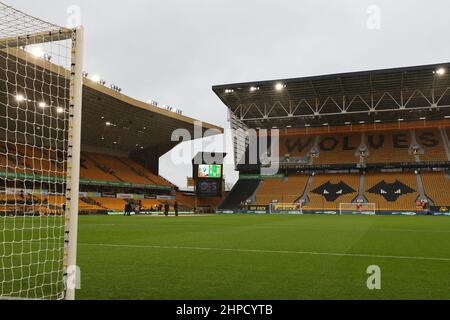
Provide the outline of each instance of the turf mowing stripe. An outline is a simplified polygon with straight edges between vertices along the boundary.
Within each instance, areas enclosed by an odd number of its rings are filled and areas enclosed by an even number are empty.
[[[326,256],[349,257],[377,258],[411,260],[418,260],[439,261],[450,262],[450,258],[419,257],[407,256],[372,255],[368,254],[335,253],[316,252],[296,251],[286,251],[268,250],[246,249],[238,249],[216,248],[194,247],[165,246],[130,245],[99,244],[82,243],[78,245],[87,246],[107,247],[114,248],[131,248],[154,249],[183,250],[208,251],[230,252],[247,253],[258,253],[281,254],[306,255]]]

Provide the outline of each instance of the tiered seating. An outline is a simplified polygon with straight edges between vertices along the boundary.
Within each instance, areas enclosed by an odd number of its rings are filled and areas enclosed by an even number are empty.
[[[449,161],[446,152],[442,138],[441,132],[437,129],[425,129],[423,130],[416,130],[416,136],[421,142],[420,144],[425,153],[420,156],[421,161],[428,162],[432,162]]]
[[[247,180],[243,179],[238,181],[223,203],[220,205],[219,209],[226,210],[233,210],[240,209],[242,202],[248,200],[256,191],[260,183],[260,180]]]
[[[105,155],[94,153],[82,153],[82,163],[80,175],[82,179],[86,179],[104,181],[111,181],[115,182],[120,181],[131,183],[148,185],[153,184],[165,186],[172,186],[169,182],[151,172],[141,165],[127,158]]]
[[[298,157],[304,157],[313,150],[314,142],[318,140],[317,150],[319,153],[319,157],[314,159],[314,165],[349,164],[354,164],[359,163],[360,159],[358,155],[358,151],[362,141],[362,133],[339,133],[320,135],[318,139],[313,135],[284,135],[280,136],[280,159],[283,160],[284,156],[289,154],[291,158]],[[402,131],[386,131],[374,132],[370,131],[365,134],[365,143],[369,151],[369,155],[366,159],[366,163],[370,164],[391,163],[413,163],[417,161],[410,150],[412,143],[412,132],[408,130]],[[416,131],[416,138],[417,142],[424,149],[425,154],[420,157],[422,162],[448,161],[444,146],[444,142],[439,129],[420,129]]]
[[[56,151],[45,148],[34,147],[17,144],[2,142],[0,145],[0,168],[1,172],[19,173],[56,176],[63,176],[65,171],[64,164],[60,157],[58,155]]]
[[[111,170],[112,170],[112,174],[121,180],[131,183],[144,184],[151,184],[152,182],[144,176],[139,175],[128,166],[121,161],[117,158],[112,156],[90,153],[89,158],[99,164],[103,165]]]
[[[320,174],[313,177],[312,185],[310,187],[310,191],[308,195],[310,202],[303,207],[307,210],[339,210],[339,203],[351,203],[357,197],[359,188],[360,178],[359,174],[347,174],[343,175],[339,174]]]
[[[419,195],[416,178],[414,173],[378,173],[374,174],[366,174],[365,179],[365,195],[370,203],[375,203],[378,210],[403,211],[416,211],[417,209],[416,201]]]
[[[361,143],[361,134],[355,134],[349,135],[341,134],[337,134],[332,137],[326,136],[321,137],[319,141],[320,151],[319,157],[314,159],[314,165],[337,164],[355,164],[359,162],[360,158],[355,155]],[[336,146],[336,141],[338,143]]]
[[[450,179],[445,176],[442,172],[423,172],[421,175],[425,190],[427,195],[433,202],[437,206],[450,206]]]
[[[58,173],[61,175],[63,174],[64,170],[63,164],[60,157],[58,156],[57,152],[48,148],[41,148],[28,146],[17,144],[16,149],[17,154],[20,160],[26,163],[26,167],[31,169],[35,172],[40,171],[45,172],[48,174],[52,174]]]
[[[259,189],[256,195],[256,204],[262,205],[266,205],[270,204],[273,200],[277,200],[280,203],[293,203],[303,195],[307,181],[308,181],[308,176],[302,175],[294,175],[284,179],[269,179],[262,181]]]
[[[106,209],[103,207],[101,207],[101,205],[95,201],[91,200],[93,199],[86,198],[83,198],[79,199],[79,210],[83,212],[90,212],[103,211]]]
[[[124,211],[125,205],[126,204],[125,200],[116,198],[93,198],[94,201],[98,202],[101,206],[102,207],[110,210],[119,211]]]
[[[162,203],[159,200],[155,199],[144,199],[142,200],[141,201],[143,210],[150,210],[152,208],[157,208]]]
[[[280,135],[280,140],[279,144],[280,148],[280,156],[282,159],[285,155],[289,155],[292,157],[305,157],[311,150],[314,144],[315,140],[315,136],[306,136],[284,135]]]
[[[195,200],[199,199],[194,195],[186,195],[181,192],[177,192],[176,195],[176,200],[183,205],[192,209],[197,206],[197,201]]]
[[[127,158],[120,158],[120,160],[124,163],[130,168],[132,168],[134,172],[144,177],[149,181],[152,183],[165,186],[172,186],[169,182],[158,176],[154,174],[138,163],[131,160]]]
[[[112,181],[116,182],[119,181],[117,178],[101,169],[91,160],[84,154],[82,154],[81,157],[82,161],[82,165],[80,167],[80,177],[83,179],[95,180],[100,181]]]
[[[409,153],[409,148],[411,144],[411,133],[408,131],[403,131],[401,132],[371,132],[366,134],[366,143],[370,154],[365,162],[375,164],[373,163],[415,162],[414,156]]]

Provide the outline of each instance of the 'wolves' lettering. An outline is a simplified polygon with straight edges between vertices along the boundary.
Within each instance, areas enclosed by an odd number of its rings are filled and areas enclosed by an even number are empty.
[[[320,141],[319,146],[321,151],[332,152],[342,143],[342,151],[351,151],[356,150],[358,146],[352,145],[351,136],[344,136],[340,139],[335,137],[323,137]],[[308,138],[288,139],[284,140],[284,144],[290,154],[297,152],[301,153],[311,147],[314,140],[312,136]],[[391,133],[393,148],[400,149],[408,149],[410,146],[409,135],[406,133]],[[418,142],[425,147],[433,148],[439,145],[439,139],[434,132],[424,132],[418,136]],[[377,150],[383,148],[386,143],[386,136],[382,134],[373,134],[375,135],[368,134],[368,146]]]
[[[419,136],[420,144],[426,147],[435,147],[439,145],[439,141],[435,135],[434,133],[428,132],[424,132]]]
[[[320,149],[323,151],[331,151],[335,150],[339,142],[336,138],[332,137],[327,137],[323,139],[322,140],[320,143]]]
[[[394,134],[392,135],[393,139],[393,144],[394,148],[402,149],[406,149],[409,148],[408,138],[406,134]]]
[[[286,146],[289,153],[293,153],[294,151],[303,152],[306,148],[312,144],[312,138],[308,138],[304,143],[303,140],[304,139],[299,139],[292,141],[289,139],[288,138],[285,142],[285,146]]]
[[[370,146],[374,149],[378,149],[384,146],[385,138],[385,136],[383,135],[378,135],[378,139],[375,143],[375,136],[371,135],[369,135],[368,138],[368,142]]]
[[[352,151],[356,149],[356,147],[355,146],[351,146],[350,143],[350,138],[349,136],[345,136],[343,142],[343,150],[348,151],[346,150]]]

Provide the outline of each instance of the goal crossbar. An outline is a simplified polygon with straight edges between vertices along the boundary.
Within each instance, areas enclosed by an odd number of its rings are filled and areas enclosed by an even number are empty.
[[[71,38],[73,34],[73,30],[65,28],[61,28],[60,30],[56,31],[42,32],[31,34],[15,37],[8,37],[0,39],[0,49],[28,46],[31,45],[40,44],[57,41],[62,41],[67,40]]]

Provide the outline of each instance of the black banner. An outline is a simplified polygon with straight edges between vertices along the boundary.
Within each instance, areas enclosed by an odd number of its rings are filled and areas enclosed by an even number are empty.
[[[19,309],[22,317],[32,317],[38,314],[43,314],[49,310],[61,315],[69,309],[73,317],[86,317],[86,315],[104,317],[110,314],[114,319],[119,317],[130,318],[130,313],[141,314],[147,319],[283,319],[336,318],[340,316],[347,318],[356,318],[360,319],[370,311],[370,318],[382,318],[388,314],[392,316],[398,315],[404,318],[410,315],[429,317],[430,310],[437,314],[440,308],[442,312],[447,312],[449,305],[449,301],[444,302],[434,301],[425,302],[417,301],[289,301],[138,301],[77,301],[73,302],[25,301],[0,301],[0,305],[5,315],[9,310],[12,314]]]
[[[251,205],[249,206],[248,207],[248,211],[263,212],[263,211],[265,212],[269,211],[269,206],[267,205]]]

